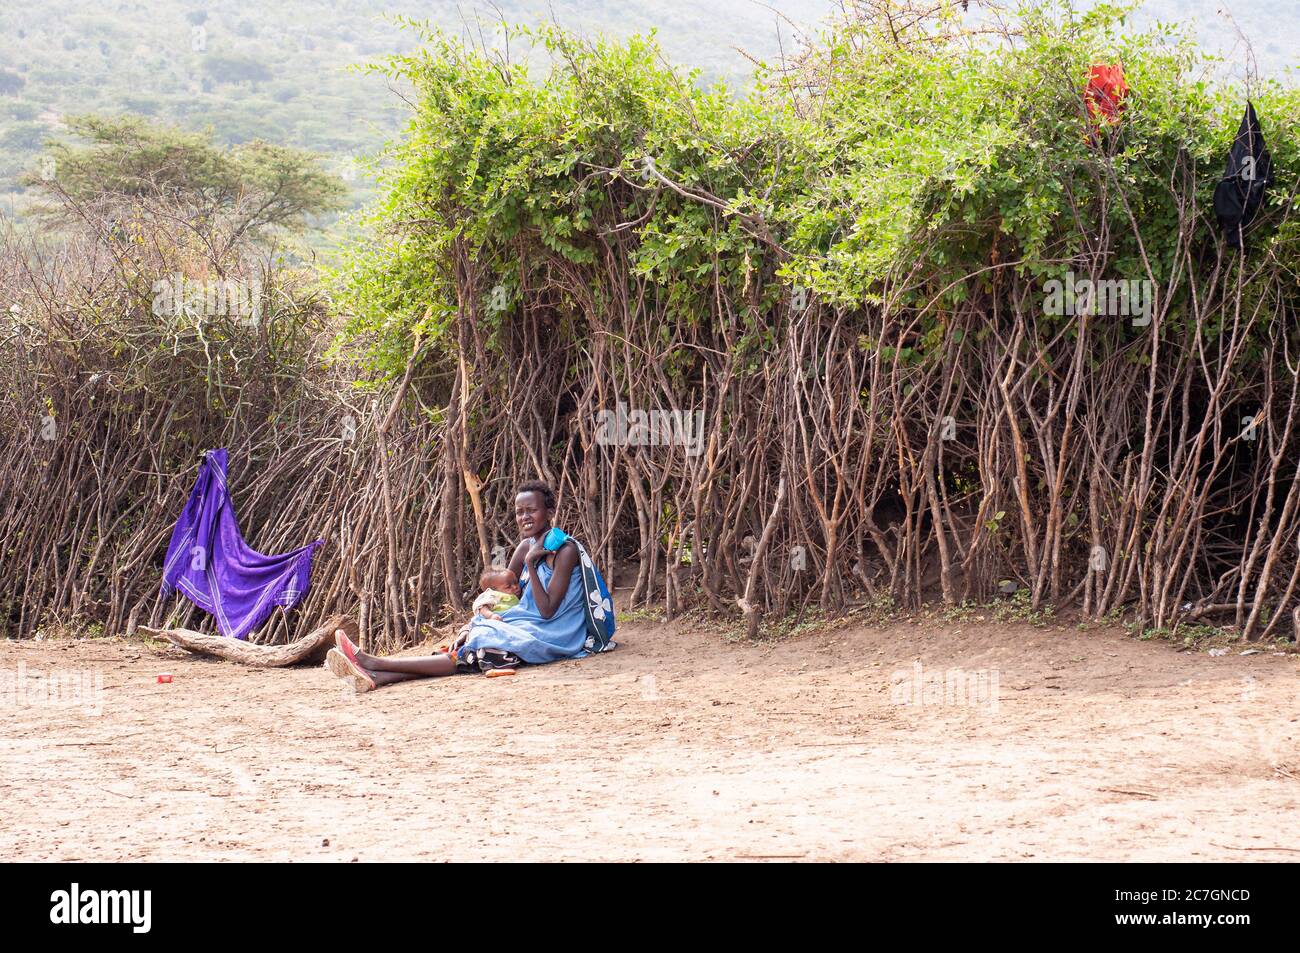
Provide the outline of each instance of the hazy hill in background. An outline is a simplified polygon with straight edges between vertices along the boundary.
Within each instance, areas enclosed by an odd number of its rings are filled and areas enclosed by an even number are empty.
[[[0,13],[0,195],[19,193],[18,174],[32,166],[44,140],[60,131],[64,114],[131,112],[197,129],[210,125],[219,143],[233,144],[256,138],[309,148],[332,156],[335,169],[357,185],[357,200],[364,198],[364,182],[355,174],[354,157],[375,151],[400,125],[406,106],[380,77],[357,75],[346,67],[413,48],[414,33],[382,18],[386,14],[425,19],[450,31],[490,34],[497,13],[485,3],[399,0],[282,0],[258,6],[232,0],[163,0],[93,3],[82,0],[50,0],[41,5],[7,5]],[[623,0],[500,0],[499,13],[511,22],[555,21],[574,30],[620,36],[655,29],[669,60],[700,69],[703,80],[723,79],[737,86],[748,80],[753,66],[736,48],[766,60],[795,49],[797,29],[811,31],[839,5],[831,0],[664,0],[650,5]],[[1261,73],[1294,76],[1300,42],[1300,8],[1267,0],[1149,0],[1141,17],[1192,22],[1203,45],[1235,60],[1228,72],[1239,72],[1245,55],[1230,27],[1215,11],[1229,5],[1239,26],[1252,40]]]
[[[1233,21],[1251,45],[1259,74],[1294,85],[1300,80],[1300,6],[1291,0],[1148,0],[1136,16],[1143,21],[1183,22],[1190,25],[1197,40],[1204,49],[1225,58],[1222,74],[1238,80],[1245,79],[1246,45],[1233,29]]]
[[[219,142],[236,143],[255,138],[310,148],[338,158],[338,171],[349,174],[351,156],[373,151],[397,128],[406,107],[379,77],[359,75],[346,68],[415,47],[414,32],[385,19],[385,14],[425,19],[447,30],[492,38],[493,10],[485,4],[394,0],[283,0],[258,6],[232,0],[162,0],[92,4],[82,0],[51,0],[43,5],[6,6],[0,14],[0,191],[18,191],[17,173],[30,167],[43,141],[60,129],[61,116],[84,112],[133,112],[195,129],[211,125]],[[772,0],[769,6],[745,0],[670,0],[646,6],[628,1],[557,0],[549,5],[503,0],[498,7],[509,22],[541,22],[553,16],[560,24],[586,32],[624,35],[657,29],[668,57],[701,68],[706,78],[744,83],[752,66],[734,47],[742,47],[761,57],[775,58],[794,33],[774,9],[809,29],[832,8],[825,0]]]

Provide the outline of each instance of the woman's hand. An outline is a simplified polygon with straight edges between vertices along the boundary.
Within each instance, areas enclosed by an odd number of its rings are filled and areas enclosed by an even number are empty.
[[[571,575],[578,562],[577,546],[571,541],[567,541],[557,552],[549,587],[541,583],[540,576],[530,577],[529,585],[532,589],[535,603],[539,614],[545,619],[550,619],[558,609],[567,592]],[[530,570],[535,572],[536,562],[529,562]],[[540,547],[536,547],[528,553],[531,561],[533,553]],[[541,552],[544,556],[548,552],[542,548]]]
[[[545,547],[539,539],[528,551],[525,557],[525,561],[530,570],[535,568],[538,563],[550,553]]]

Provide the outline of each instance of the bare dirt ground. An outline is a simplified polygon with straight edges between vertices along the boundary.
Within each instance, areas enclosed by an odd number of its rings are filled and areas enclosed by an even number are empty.
[[[1300,658],[1271,653],[1214,657],[1104,631],[981,622],[920,623],[815,633],[773,644],[739,644],[677,625],[630,623],[620,628],[621,648],[608,655],[525,670],[508,679],[465,676],[415,682],[356,697],[324,669],[253,670],[135,641],[0,642],[0,667],[13,681],[37,683],[48,674],[99,673],[102,709],[42,703],[14,692],[0,698],[0,857],[9,860],[749,860],[1293,860],[1300,857]],[[997,674],[997,694],[925,698],[926,679],[949,672]]]

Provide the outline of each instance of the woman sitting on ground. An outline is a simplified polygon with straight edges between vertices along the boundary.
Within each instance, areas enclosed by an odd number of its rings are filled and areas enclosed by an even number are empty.
[[[508,566],[524,586],[519,604],[490,619],[476,615],[449,652],[419,657],[379,657],[360,651],[341,630],[336,634],[337,646],[326,658],[329,669],[359,692],[406,680],[515,667],[522,662],[536,664],[586,655],[593,646],[588,632],[587,597],[580,565],[581,551],[575,540],[567,539],[553,552],[542,545],[552,527],[556,496],[546,483],[531,481],[520,486],[515,499],[515,518],[522,537]]]

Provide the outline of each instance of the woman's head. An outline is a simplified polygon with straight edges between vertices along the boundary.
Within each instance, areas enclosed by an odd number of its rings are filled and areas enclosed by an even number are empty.
[[[520,485],[516,495],[515,506],[515,514],[518,527],[522,535],[526,537],[539,538],[551,528],[556,501],[553,492],[546,483],[539,481],[529,481]]]

